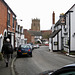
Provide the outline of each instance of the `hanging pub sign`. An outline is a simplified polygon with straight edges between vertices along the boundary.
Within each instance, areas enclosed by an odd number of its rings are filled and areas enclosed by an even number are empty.
[[[61,25],[65,25],[65,17],[63,13],[61,14],[60,15],[60,21]]]

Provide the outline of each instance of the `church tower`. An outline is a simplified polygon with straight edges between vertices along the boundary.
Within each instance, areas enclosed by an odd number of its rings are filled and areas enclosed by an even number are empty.
[[[31,30],[36,31],[40,31],[40,20],[36,18],[37,19],[32,19]]]

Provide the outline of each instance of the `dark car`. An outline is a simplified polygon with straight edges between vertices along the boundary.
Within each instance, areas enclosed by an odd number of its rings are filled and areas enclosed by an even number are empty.
[[[17,51],[17,57],[24,56],[22,55],[27,55],[32,57],[32,50],[30,46],[26,44],[22,45],[20,45]]]
[[[69,64],[71,65],[67,65],[63,67],[60,69],[53,71],[46,71],[39,74],[40,75],[75,75],[75,64]]]

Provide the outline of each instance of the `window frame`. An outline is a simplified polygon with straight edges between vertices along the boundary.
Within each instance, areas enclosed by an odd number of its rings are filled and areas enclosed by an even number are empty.
[[[14,29],[14,25],[15,19],[13,16],[12,25],[13,30]]]
[[[10,13],[8,11],[8,17],[7,21],[9,21],[7,23],[10,28]]]

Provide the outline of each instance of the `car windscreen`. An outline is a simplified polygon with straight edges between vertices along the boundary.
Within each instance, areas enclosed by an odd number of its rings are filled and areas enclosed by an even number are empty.
[[[75,75],[75,71],[71,71],[73,72],[68,72],[60,74],[58,75]]]
[[[30,46],[28,45],[21,45],[21,48],[30,48]]]
[[[29,45],[32,49],[32,45],[30,44],[26,44]]]

